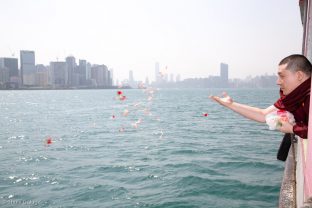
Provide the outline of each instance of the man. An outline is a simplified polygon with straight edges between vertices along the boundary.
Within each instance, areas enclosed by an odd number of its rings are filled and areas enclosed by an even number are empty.
[[[285,58],[279,63],[278,70],[278,76],[277,83],[280,87],[280,98],[272,105],[265,109],[253,107],[235,102],[230,96],[224,93],[222,98],[215,96],[208,96],[213,100],[239,114],[249,119],[260,122],[265,122],[265,116],[270,113],[279,109],[291,112],[294,116],[296,123],[292,124],[287,121],[281,121],[282,126],[278,130],[284,133],[293,133],[303,138],[307,138],[310,95],[311,77],[312,66],[308,59],[302,55],[293,54]]]

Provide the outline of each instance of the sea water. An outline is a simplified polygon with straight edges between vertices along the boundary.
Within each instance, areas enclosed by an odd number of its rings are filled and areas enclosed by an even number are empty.
[[[276,155],[282,136],[280,132],[268,130],[268,126],[248,120],[210,100],[209,95],[221,95],[224,89],[174,89],[136,90],[121,90],[126,99],[121,101],[117,95],[117,90],[60,90],[0,91],[0,207],[7,207],[164,207],[277,207],[279,192],[285,163],[276,160]],[[273,104],[278,98],[278,89],[228,89],[228,93],[238,102],[263,108]],[[46,143],[50,136],[52,144]],[[129,113],[123,114],[126,109]]]

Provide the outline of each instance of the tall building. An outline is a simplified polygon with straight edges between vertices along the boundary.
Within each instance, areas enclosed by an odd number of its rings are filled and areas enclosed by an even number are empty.
[[[75,82],[74,83],[75,71],[77,67],[77,66],[76,62],[75,57],[71,56],[67,56],[69,57],[66,57],[67,70],[68,74],[68,84],[69,86],[73,86]]]
[[[100,65],[92,65],[91,70],[91,79],[94,86],[100,86],[104,83],[103,79],[102,75],[103,77],[103,72],[100,72],[104,70],[102,70]]]
[[[68,77],[67,66],[66,62],[50,62],[50,69],[52,73],[52,82],[54,86],[59,87],[64,87],[68,85]]]
[[[9,70],[9,75],[10,79],[12,77],[17,77],[19,76],[18,67],[18,59],[16,58],[2,58],[3,64],[3,66],[8,68]]]
[[[110,85],[110,74],[107,66],[106,65],[102,65],[104,70],[104,86],[106,86],[106,87]]]
[[[91,78],[91,63],[89,62],[87,62],[86,69],[86,80],[90,80]]]
[[[131,69],[129,72],[129,82],[134,82],[133,71]]]
[[[0,82],[8,82],[15,83],[16,86],[18,86],[19,82],[19,78],[18,63],[18,59],[16,58],[0,58],[0,67],[1,73]]]
[[[180,82],[181,81],[181,77],[179,73],[176,77],[176,82]]]
[[[113,86],[112,82],[113,83],[111,76],[112,78],[111,73],[111,72],[112,71],[108,70],[108,83],[107,87],[109,87]]]
[[[222,63],[220,65],[220,76],[221,86],[226,87],[228,87],[228,64]]]
[[[155,82],[158,83],[160,82],[160,69],[159,64],[157,61],[155,64]]]
[[[4,64],[4,59],[0,59],[0,85],[5,86],[5,84],[9,82],[9,68],[5,67]]]
[[[47,67],[42,64],[38,64],[37,66],[36,64],[36,85],[42,87],[47,87],[49,84],[48,80],[49,76],[49,74],[48,67]]]
[[[134,79],[133,71],[131,69],[129,72],[129,77],[128,82],[129,86],[133,88],[137,88],[137,83]]]
[[[114,72],[113,68],[110,68],[109,71],[110,71],[110,75],[112,84],[112,86],[115,84],[114,79]]]
[[[128,80],[130,87],[135,87],[135,83],[134,79],[133,72],[131,69],[129,72],[129,76]]]
[[[79,75],[79,85],[84,85],[86,84],[87,72],[87,61],[85,60],[79,60],[79,67],[78,71]]]
[[[35,76],[36,72],[35,63],[35,52],[33,51],[21,50],[20,53],[20,59],[21,75],[22,85],[27,86],[31,86],[35,85]]]
[[[91,70],[91,81],[93,84],[94,85],[100,87],[110,87],[112,86],[112,82],[111,75],[110,71],[109,71],[107,66],[103,64],[104,65],[92,65]]]

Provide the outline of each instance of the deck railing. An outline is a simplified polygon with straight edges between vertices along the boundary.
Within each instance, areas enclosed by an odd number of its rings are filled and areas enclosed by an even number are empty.
[[[283,180],[281,186],[279,201],[279,208],[296,208],[296,155],[297,143],[292,143],[291,147],[289,151],[287,159],[285,163],[285,166]]]
[[[311,178],[310,173],[308,169],[308,163],[309,159],[308,150],[309,149],[308,145],[308,141],[312,141],[307,139],[297,138],[295,143],[292,140],[292,144],[288,154],[287,161],[286,159],[284,174],[280,192],[279,205],[280,208],[312,208],[311,187]]]

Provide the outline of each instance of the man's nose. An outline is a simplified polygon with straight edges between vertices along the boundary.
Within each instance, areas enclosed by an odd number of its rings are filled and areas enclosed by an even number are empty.
[[[281,84],[281,80],[279,78],[276,80],[276,84],[279,85]]]

